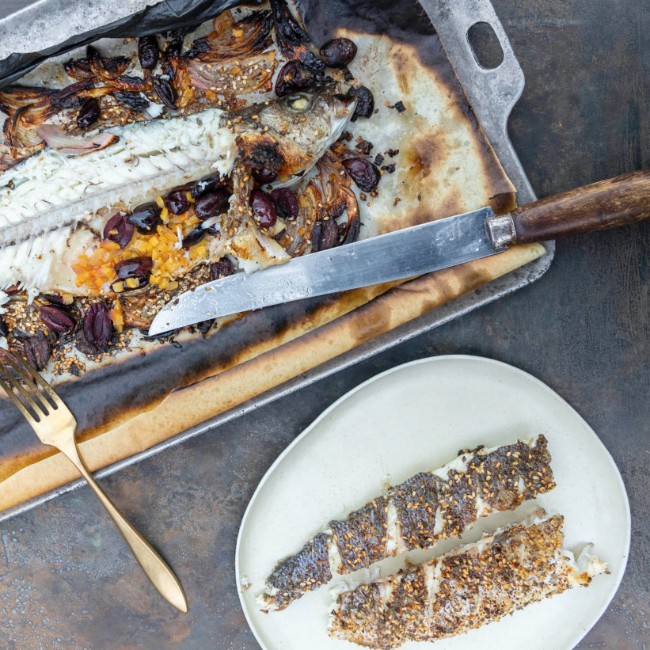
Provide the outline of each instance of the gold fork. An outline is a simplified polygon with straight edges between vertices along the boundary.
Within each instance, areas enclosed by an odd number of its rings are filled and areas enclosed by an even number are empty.
[[[187,612],[187,603],[180,583],[168,565],[141,535],[126,520],[120,512],[104,493],[95,481],[79,455],[75,440],[76,420],[60,398],[35,370],[28,367],[16,357],[0,348],[0,386],[23,414],[41,441],[58,449],[73,463],[92,489],[115,523],[147,576],[162,596],[175,607],[183,612]]]

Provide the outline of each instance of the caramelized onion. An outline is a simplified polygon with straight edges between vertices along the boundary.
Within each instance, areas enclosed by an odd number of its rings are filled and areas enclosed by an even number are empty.
[[[36,130],[37,134],[45,141],[48,146],[62,153],[70,155],[82,155],[103,149],[115,143],[119,140],[118,136],[114,134],[105,132],[97,134],[91,138],[70,136],[57,126],[46,124],[39,126]]]

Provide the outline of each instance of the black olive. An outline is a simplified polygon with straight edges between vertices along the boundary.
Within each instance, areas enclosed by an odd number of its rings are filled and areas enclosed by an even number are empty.
[[[299,213],[299,204],[294,192],[288,188],[276,188],[271,193],[271,197],[275,205],[280,216],[285,219],[296,219]]]
[[[349,95],[357,98],[357,102],[353,116],[351,121],[355,121],[359,117],[368,118],[372,116],[375,107],[373,94],[366,86],[361,86],[358,88],[351,88],[348,92]]]
[[[251,170],[251,174],[256,181],[261,184],[271,183],[277,179],[277,173],[273,171],[266,169],[262,169],[256,168]]]
[[[160,216],[162,209],[155,203],[151,202],[136,207],[132,213],[127,216],[127,222],[134,225],[141,234],[151,234],[156,232],[157,226],[162,224],[162,220]]]
[[[297,92],[312,90],[316,83],[316,76],[310,71],[299,61],[294,60],[286,63],[281,69],[278,75],[276,82],[275,90],[278,97],[282,97],[293,94]]]
[[[129,259],[118,262],[115,267],[115,270],[119,279],[124,280],[130,278],[147,278],[149,275],[153,267],[153,261],[151,257],[144,256]]]
[[[189,250],[190,247],[200,242],[204,238],[207,233],[208,232],[199,225],[191,231],[184,237],[182,242],[182,246],[185,250]]]
[[[26,339],[23,345],[25,356],[29,364],[38,371],[44,370],[50,358],[51,350],[49,342],[43,333],[40,330],[37,334]]]
[[[277,217],[277,213],[275,205],[270,196],[265,192],[256,188],[251,194],[251,206],[254,215],[261,227],[271,227],[276,223]]]
[[[309,50],[299,53],[299,58],[301,62],[307,69],[318,77],[322,77],[326,68],[326,64],[317,56]]]
[[[209,42],[206,37],[202,37],[194,40],[191,46],[185,53],[185,57],[190,60],[196,58],[200,55],[210,51],[211,47]]]
[[[343,38],[337,38],[328,42],[321,47],[320,52],[321,57],[329,67],[338,68],[343,68],[349,64],[354,58],[357,52],[357,47],[351,39]]]
[[[221,214],[227,211],[229,207],[229,195],[227,191],[223,189],[218,189],[212,192],[204,194],[197,199],[194,208],[195,214],[200,220],[204,221],[216,215]]]
[[[362,140],[356,144],[355,147],[356,150],[365,155],[369,155],[374,146],[372,143],[366,140]]]
[[[103,232],[103,239],[115,242],[122,248],[126,247],[131,240],[135,229],[133,224],[128,222],[126,216],[119,213],[116,213],[107,223]]]
[[[176,108],[176,103],[177,97],[176,92],[169,80],[159,77],[155,77],[152,81],[152,87],[165,106],[173,110]]]
[[[197,181],[191,189],[191,194],[193,198],[197,198],[203,194],[224,186],[225,182],[218,173]]]
[[[75,322],[69,314],[64,310],[58,307],[51,305],[43,305],[39,310],[41,319],[50,330],[56,333],[60,334],[72,331],[75,327]]]
[[[359,157],[357,158],[350,158],[342,162],[345,169],[348,174],[359,188],[365,192],[370,192],[376,189],[381,177],[379,170],[371,163],[363,158]]]
[[[104,302],[99,302],[91,305],[85,315],[83,325],[83,339],[93,353],[103,352],[107,350],[114,331],[108,308]]]
[[[78,126],[83,129],[86,129],[99,119],[101,112],[99,103],[96,98],[89,98],[83,102],[76,119]]]
[[[184,34],[180,33],[176,33],[173,37],[172,40],[167,43],[164,53],[165,58],[168,59],[179,57],[181,56],[184,38]]]
[[[187,196],[188,189],[179,188],[170,192],[164,199],[164,203],[171,214],[178,215],[182,214],[188,210],[191,205]]]
[[[140,37],[138,41],[138,55],[140,64],[143,69],[153,70],[156,66],[159,58],[159,49],[157,39],[155,35],[146,36]]]

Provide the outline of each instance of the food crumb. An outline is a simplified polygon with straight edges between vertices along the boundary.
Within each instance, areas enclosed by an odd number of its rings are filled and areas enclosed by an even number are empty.
[[[387,101],[386,103],[386,107],[388,108],[397,110],[399,114],[407,110],[403,102],[401,100],[392,105]]]

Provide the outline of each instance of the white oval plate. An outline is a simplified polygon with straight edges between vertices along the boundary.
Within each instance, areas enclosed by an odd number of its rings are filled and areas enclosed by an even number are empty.
[[[616,592],[626,567],[630,538],[630,512],[624,485],[614,462],[594,432],[570,405],[543,383],[521,370],[493,360],[467,356],[442,356],[416,361],[387,371],[360,385],[332,405],[281,454],[261,481],[245,513],[239,533],[236,556],[237,585],[245,615],[259,643],[266,650],[351,650],[355,645],[328,637],[327,629],[328,614],[332,600],[331,585],[342,585],[342,578],[303,597],[283,611],[263,615],[254,602],[277,561],[295,552],[333,518],[340,518],[380,494],[387,484],[396,484],[419,472],[441,466],[454,458],[460,449],[483,445],[491,447],[543,434],[548,438],[557,488],[511,513],[500,513],[479,522],[463,538],[464,543],[477,540],[483,532],[519,520],[539,506],[565,516],[565,548],[573,549],[594,541],[596,553],[609,564],[611,574],[597,576],[589,587],[574,589],[529,607],[488,626],[435,644],[437,650],[480,648],[559,650],[573,647],[599,619]],[[418,551],[377,564],[383,576],[404,566],[405,557],[417,562],[445,552],[459,543],[447,540],[428,552]],[[433,644],[406,643],[403,650],[421,650]],[[378,575],[377,569],[358,572],[361,581]]]

